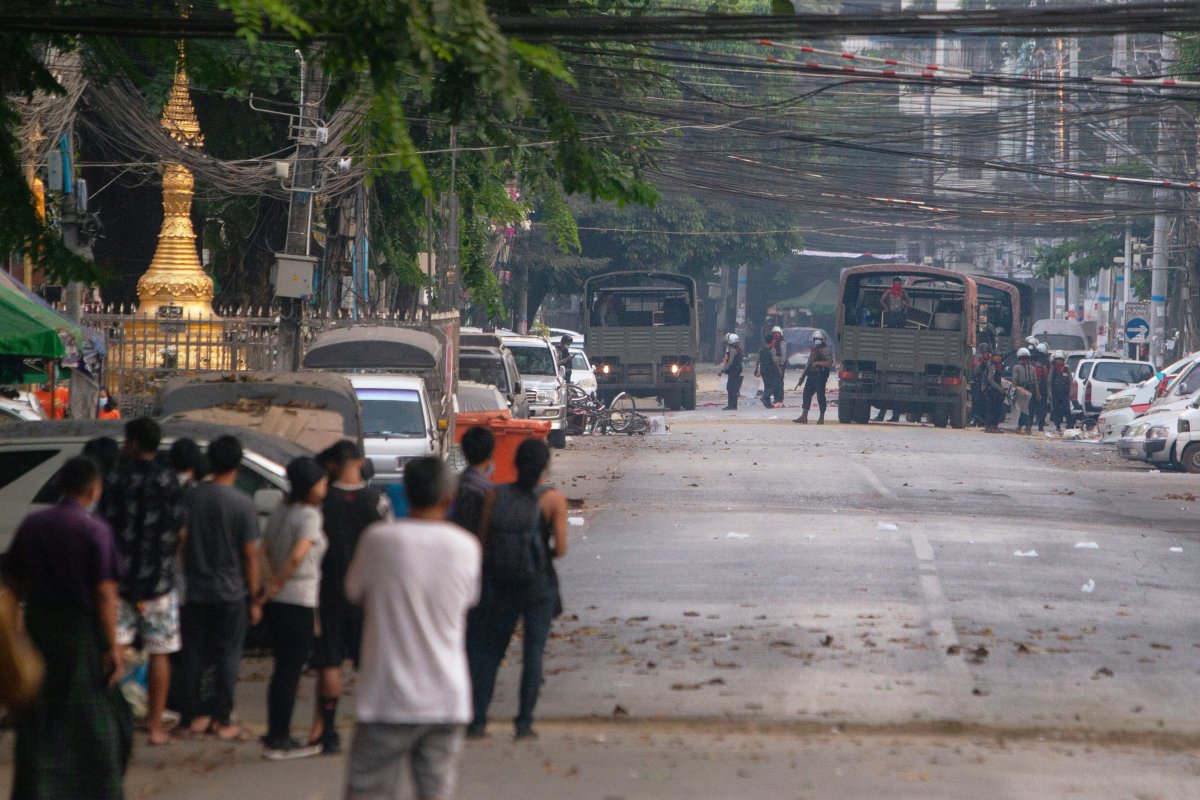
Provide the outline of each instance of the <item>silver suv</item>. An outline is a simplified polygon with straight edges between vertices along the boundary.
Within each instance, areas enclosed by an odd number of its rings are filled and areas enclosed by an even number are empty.
[[[551,431],[547,442],[552,446],[560,449],[566,447],[566,407],[567,393],[562,369],[558,363],[556,352],[547,340],[535,336],[503,335],[504,346],[510,351],[517,366],[529,405],[529,419],[551,421]]]

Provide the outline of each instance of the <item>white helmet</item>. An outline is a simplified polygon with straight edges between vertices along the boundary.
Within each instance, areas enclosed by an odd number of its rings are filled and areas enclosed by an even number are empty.
[[[813,343],[818,342],[825,343],[826,339],[825,333],[817,332],[812,336]]]
[[[1043,342],[1037,345],[1035,349],[1038,353],[1043,354],[1047,354],[1049,351],[1048,344]]]
[[[1065,360],[1066,356],[1063,350],[1056,350],[1053,354],[1053,359],[1061,359]]]
[[[1031,354],[1028,348],[1023,347],[1018,350],[1017,354],[1018,358],[1028,358]]]
[[[772,334],[778,333],[781,334],[783,333],[783,329],[779,326],[774,326],[772,329]]]
[[[731,345],[738,344],[740,340],[739,336],[734,333],[729,333],[726,338],[726,344]]]
[[[1038,339],[1034,336],[1029,336],[1026,340],[1026,344],[1031,348],[1035,348],[1039,343]]]

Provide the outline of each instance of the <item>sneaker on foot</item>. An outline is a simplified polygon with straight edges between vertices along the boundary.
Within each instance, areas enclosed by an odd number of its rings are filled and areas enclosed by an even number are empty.
[[[487,735],[486,730],[486,726],[474,723],[472,723],[467,727],[466,734],[467,739],[484,739]]]
[[[514,737],[517,740],[532,740],[538,738],[538,734],[530,727],[518,727]]]
[[[322,752],[322,746],[318,744],[303,744],[290,737],[286,739],[271,739],[266,741],[263,755],[264,759],[276,761],[291,760],[315,756]]]

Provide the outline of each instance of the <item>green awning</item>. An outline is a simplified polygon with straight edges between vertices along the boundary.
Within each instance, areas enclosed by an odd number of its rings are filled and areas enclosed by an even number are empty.
[[[816,314],[824,314],[836,312],[838,301],[838,285],[830,280],[824,280],[804,294],[790,299],[777,302],[772,305],[778,310],[795,309],[807,309]]]
[[[28,358],[56,359],[65,355],[66,349],[59,334],[60,329],[82,338],[81,331],[59,315],[34,303],[0,283],[0,355]]]

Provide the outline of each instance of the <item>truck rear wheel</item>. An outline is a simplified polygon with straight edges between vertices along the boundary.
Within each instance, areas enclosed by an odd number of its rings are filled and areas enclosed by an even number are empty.
[[[860,400],[855,403],[853,410],[853,421],[858,424],[869,424],[871,416],[871,403],[866,400]]]
[[[567,445],[567,439],[566,430],[551,430],[548,435],[547,442],[550,447],[556,449],[566,449]]]
[[[684,410],[693,411],[696,409],[696,389],[695,384],[682,390],[682,406]]]
[[[950,410],[949,422],[951,427],[955,429],[964,429],[967,418],[966,400],[962,399],[954,403]]]
[[[941,428],[945,428],[950,421],[951,409],[947,406],[942,404],[938,404],[931,407],[930,417],[935,427]]]
[[[679,411],[682,407],[682,390],[673,390],[664,394],[662,399],[665,408],[670,411]]]
[[[853,421],[853,414],[854,406],[853,401],[847,400],[839,401],[837,410],[838,422],[841,424],[851,424]]]

